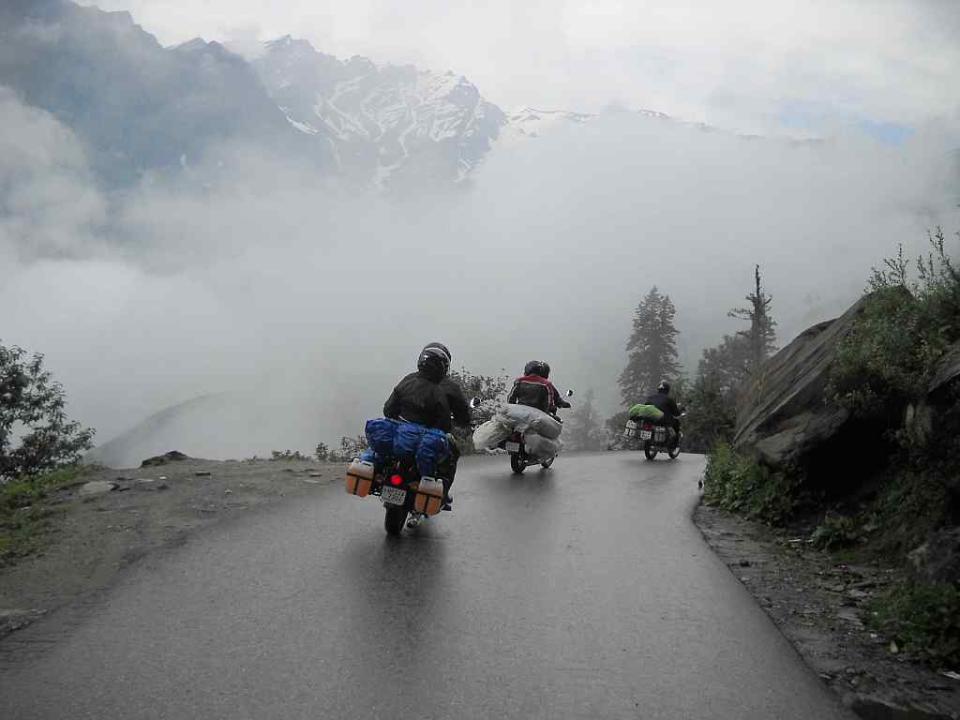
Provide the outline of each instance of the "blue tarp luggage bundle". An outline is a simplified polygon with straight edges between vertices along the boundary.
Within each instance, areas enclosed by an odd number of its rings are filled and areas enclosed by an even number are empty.
[[[438,464],[447,458],[450,454],[450,449],[445,431],[427,428],[423,434],[416,452],[416,461],[420,475],[425,476],[436,477]]]
[[[400,422],[385,418],[367,420],[365,431],[369,447],[365,455],[379,467],[393,457],[414,457],[421,475],[435,476],[438,464],[451,454],[445,432],[414,423]]]
[[[369,448],[378,456],[385,459],[393,454],[394,439],[400,423],[398,421],[386,418],[379,418],[366,421],[365,432]]]

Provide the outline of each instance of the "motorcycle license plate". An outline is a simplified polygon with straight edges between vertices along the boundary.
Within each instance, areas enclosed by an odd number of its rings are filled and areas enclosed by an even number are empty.
[[[640,438],[643,440],[650,440],[652,437],[652,431],[646,430],[642,430],[640,433]]]
[[[517,442],[506,442],[505,446],[506,452],[514,453],[519,452],[520,448],[520,444]]]
[[[381,496],[382,502],[386,504],[403,505],[406,499],[407,491],[401,488],[389,487],[384,487]]]

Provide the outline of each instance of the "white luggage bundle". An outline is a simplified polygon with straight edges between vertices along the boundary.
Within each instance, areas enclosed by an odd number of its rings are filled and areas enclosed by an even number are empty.
[[[560,451],[562,442],[558,439],[550,439],[538,434],[531,432],[527,432],[524,436],[524,444],[527,455],[532,458],[539,461],[545,461],[556,456]]]
[[[536,438],[533,442],[538,448],[555,447],[559,449],[558,439],[563,425],[550,415],[536,408],[517,404],[508,404],[501,407],[493,418],[476,428],[473,437],[474,446],[478,449],[492,449],[508,438],[514,432],[522,433],[529,452],[531,438]],[[549,441],[550,445],[536,445],[541,440]],[[537,457],[543,456],[540,452],[536,452]],[[554,457],[556,451],[548,455]]]

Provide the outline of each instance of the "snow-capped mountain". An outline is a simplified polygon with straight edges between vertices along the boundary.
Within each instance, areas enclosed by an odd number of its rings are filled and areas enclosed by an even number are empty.
[[[268,92],[294,128],[330,146],[338,169],[352,178],[393,186],[410,183],[460,181],[482,160],[507,120],[500,108],[484,100],[475,86],[463,77],[449,72],[440,74],[408,66],[378,66],[366,58],[356,57],[343,61],[316,51],[307,41],[284,37],[266,44],[264,54],[253,62]]]
[[[342,60],[318,51],[308,42],[287,36],[264,44],[261,55],[249,61],[219,43],[196,39],[174,47],[164,47],[126,12],[109,12],[63,0],[0,0],[0,86],[10,87],[23,102],[51,113],[78,137],[86,149],[94,175],[107,187],[122,188],[155,173],[177,174],[185,166],[202,166],[205,160],[229,172],[228,147],[255,147],[281,157],[290,157],[357,184],[406,192],[454,186],[470,176],[499,140],[524,142],[564,125],[589,123],[595,115],[527,108],[506,115],[463,76],[420,69],[410,65],[377,65],[363,56]]]

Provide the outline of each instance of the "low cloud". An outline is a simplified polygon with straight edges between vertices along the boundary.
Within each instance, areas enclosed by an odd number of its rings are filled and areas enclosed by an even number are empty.
[[[595,387],[609,412],[617,401],[616,384],[634,306],[652,284],[671,295],[678,308],[684,358],[692,371],[700,350],[737,325],[724,314],[748,291],[754,263],[761,263],[784,338],[840,310],[861,291],[870,268],[903,242],[911,253],[922,248],[927,226],[959,229],[957,161],[941,129],[922,130],[899,147],[851,136],[813,143],[745,138],[667,121],[614,112],[583,126],[560,127],[540,137],[497,147],[467,186],[446,194],[402,200],[341,186],[298,163],[252,147],[222,147],[213,161],[164,178],[148,178],[133,191],[109,195],[93,188],[77,140],[54,120],[2,93],[6,151],[0,154],[1,257],[6,269],[0,293],[0,339],[47,353],[50,366],[68,388],[72,413],[108,440],[159,409],[205,395],[218,396],[216,413],[194,412],[162,437],[183,451],[213,456],[264,453],[283,444],[309,451],[313,442],[361,432],[363,419],[377,414],[394,381],[411,369],[420,345],[436,338],[452,345],[454,361],[480,373],[515,372],[531,357],[547,358],[562,386]]]

